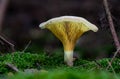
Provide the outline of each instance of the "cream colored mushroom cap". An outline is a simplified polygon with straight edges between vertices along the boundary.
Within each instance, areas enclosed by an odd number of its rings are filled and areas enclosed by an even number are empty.
[[[46,28],[46,24],[49,24],[59,22],[69,21],[74,22],[82,23],[91,30],[95,32],[99,31],[98,30],[98,28],[96,27],[97,26],[91,23],[85,19],[81,17],[73,16],[60,16],[62,17],[57,17],[49,20],[40,24],[39,27],[42,29]]]

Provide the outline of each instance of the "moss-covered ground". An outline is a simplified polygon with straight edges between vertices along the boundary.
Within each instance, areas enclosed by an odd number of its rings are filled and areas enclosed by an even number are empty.
[[[73,67],[69,67],[64,64],[63,55],[53,55],[49,56],[43,53],[35,54],[27,52],[16,52],[12,54],[8,54],[2,55],[0,57],[0,79],[120,79],[119,74],[120,76],[120,59],[118,58],[117,58],[113,61],[112,66],[110,66],[107,70],[108,62],[112,59],[108,58],[104,58],[99,60],[86,60],[78,59],[74,62],[74,66]],[[17,73],[7,66],[6,65],[7,63],[11,64],[15,66],[19,69],[19,72]]]

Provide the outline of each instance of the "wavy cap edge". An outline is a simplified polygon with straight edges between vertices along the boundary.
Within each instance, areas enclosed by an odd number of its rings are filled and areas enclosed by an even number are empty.
[[[60,16],[62,17],[57,17],[50,19],[47,21],[40,24],[39,27],[42,29],[44,29],[46,24],[57,22],[62,21],[67,21],[80,22],[81,24],[81,22],[85,24],[88,28],[94,32],[97,32],[98,31],[98,27],[95,25],[91,23],[87,20],[85,18],[74,16]]]

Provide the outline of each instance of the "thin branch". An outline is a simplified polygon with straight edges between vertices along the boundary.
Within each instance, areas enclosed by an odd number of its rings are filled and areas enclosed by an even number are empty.
[[[120,48],[120,44],[118,38],[118,37],[115,30],[112,17],[111,18],[111,13],[109,9],[107,0],[103,0],[103,2],[107,16],[107,18],[109,22],[110,29],[114,40],[116,47],[116,49],[119,49]],[[118,51],[119,52],[120,54],[120,51]]]
[[[111,60],[110,63],[111,65],[112,63],[120,50],[120,48],[118,48],[118,49],[114,54],[114,55]],[[110,65],[108,65],[106,69],[108,69]]]
[[[6,8],[9,0],[0,0],[0,32],[1,32],[3,20],[5,13]]]
[[[16,72],[19,72],[18,68],[12,64],[8,63],[6,63],[7,66]]]
[[[116,78],[117,79],[118,79],[118,78],[114,69],[108,59],[107,61],[111,68]]]
[[[89,70],[87,70],[87,72],[91,72],[91,71],[95,70],[96,67],[94,67]]]
[[[6,8],[9,1],[10,0],[0,0],[0,34],[1,34],[2,25],[5,13]],[[9,45],[13,53],[15,51],[14,46],[13,44],[8,41],[3,37],[0,35],[0,42],[2,45],[6,45],[5,44]]]
[[[31,40],[30,40],[22,52],[25,52],[27,48],[28,48],[31,43]]]
[[[104,5],[107,16],[109,23],[109,24],[113,38],[115,43],[116,47],[117,50],[109,63],[109,64],[106,69],[110,68],[108,67],[111,66],[112,63],[116,56],[117,56],[118,52],[120,53],[120,45],[117,34],[116,33],[113,22],[111,15],[111,13],[109,9],[107,0],[103,0]]]
[[[10,47],[13,53],[14,52],[15,52],[14,44],[13,44],[8,41],[3,37],[0,35],[0,39],[2,43],[3,41],[3,44],[7,44],[9,47],[10,45]]]
[[[100,68],[102,68],[102,65],[98,62],[95,60],[94,59],[95,64]]]

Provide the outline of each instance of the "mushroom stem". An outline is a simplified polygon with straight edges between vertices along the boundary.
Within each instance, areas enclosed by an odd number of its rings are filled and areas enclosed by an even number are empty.
[[[73,64],[73,54],[74,50],[73,52],[75,46],[75,42],[77,41],[72,42],[74,41],[69,41],[68,39],[68,41],[64,43],[63,41],[64,53],[64,62],[69,66],[73,66],[74,62]],[[70,39],[70,38],[69,37],[69,39]]]
[[[73,51],[64,51],[64,62],[67,63],[68,66],[73,66]]]

